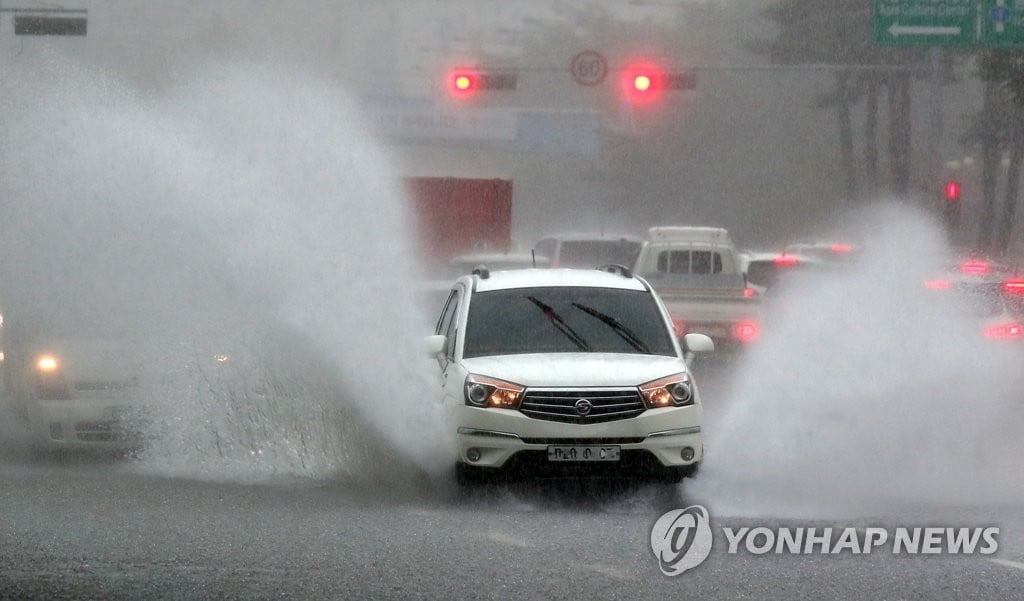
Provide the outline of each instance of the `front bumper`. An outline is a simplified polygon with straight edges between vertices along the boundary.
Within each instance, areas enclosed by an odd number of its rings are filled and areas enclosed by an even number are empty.
[[[147,411],[142,407],[123,400],[97,398],[93,399],[49,400],[35,400],[29,403],[27,408],[30,428],[37,442],[51,448],[87,448],[128,449],[141,447],[145,439],[150,425]]]
[[[680,467],[695,464],[701,460],[703,451],[700,407],[695,406],[649,409],[633,418],[594,424],[570,424],[528,417],[518,411],[460,406],[454,411],[459,463],[488,468],[502,468],[517,452],[530,451],[532,456],[552,445],[587,445],[618,446],[624,455],[647,452],[663,467]],[[686,447],[692,449],[693,457],[688,460],[681,458]],[[474,456],[479,452],[479,458],[472,462],[467,454],[468,449],[475,449]]]

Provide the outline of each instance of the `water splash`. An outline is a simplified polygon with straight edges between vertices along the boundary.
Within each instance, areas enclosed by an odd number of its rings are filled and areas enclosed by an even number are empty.
[[[154,406],[150,432],[156,439],[143,453],[137,468],[164,475],[250,481],[287,477],[359,479],[406,478],[408,466],[438,471],[447,460],[430,395],[436,385],[417,343],[427,321],[418,314],[411,284],[418,270],[402,193],[386,153],[361,126],[357,109],[342,89],[316,77],[268,65],[226,64],[199,67],[188,80],[156,97],[139,93],[111,76],[48,54],[42,61],[6,65],[0,146],[5,251],[1,266],[10,321],[30,332],[59,323],[74,336],[83,328],[118,338],[161,342],[143,359],[155,375],[140,395]]]
[[[942,272],[951,256],[938,227],[921,213],[884,204],[858,217],[866,253],[857,265],[845,273],[811,278],[790,288],[766,319],[765,338],[743,359],[719,420],[708,426],[706,460],[699,477],[689,489],[719,511],[737,515],[838,517],[888,515],[894,510],[1009,500],[1024,492],[1024,471],[1014,465],[1024,447],[1016,433],[1024,422],[1019,397],[1021,352],[982,338],[980,325],[952,307],[936,301],[936,292],[925,289],[922,282]]]

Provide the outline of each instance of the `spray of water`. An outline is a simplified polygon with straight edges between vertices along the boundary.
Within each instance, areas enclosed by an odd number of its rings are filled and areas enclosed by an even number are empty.
[[[877,207],[849,220],[860,224],[857,237],[865,241],[865,254],[857,265],[841,273],[816,275],[791,284],[769,308],[763,341],[744,358],[719,420],[708,428],[706,466],[691,490],[724,513],[767,516],[792,515],[834,517],[888,515],[893,509],[1008,500],[1024,492],[1024,473],[1018,466],[1023,446],[1017,433],[1024,420],[1019,395],[1021,353],[982,336],[980,322],[955,303],[939,302],[938,292],[924,288],[923,282],[943,272],[951,257],[939,227],[917,211],[889,204]]]
[[[63,337],[113,340],[130,351],[143,376],[137,393],[150,407],[152,444],[143,452],[137,468],[164,475],[251,481],[287,477],[361,479],[406,478],[410,464],[431,471],[445,463],[430,399],[436,383],[417,343],[424,326],[409,285],[418,271],[400,188],[385,153],[360,126],[358,111],[337,85],[270,65],[209,65],[158,97],[141,94],[108,75],[49,54],[39,61],[24,60],[5,68],[0,165],[4,251],[0,260],[8,325],[29,335],[58,330]]]

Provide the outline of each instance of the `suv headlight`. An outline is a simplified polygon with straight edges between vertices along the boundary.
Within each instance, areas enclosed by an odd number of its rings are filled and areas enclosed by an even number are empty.
[[[673,406],[684,406],[694,404],[695,398],[694,387],[690,375],[686,373],[679,373],[644,384],[639,387],[642,397],[647,408],[659,408]]]
[[[509,409],[518,409],[525,388],[519,385],[501,380],[484,376],[470,374],[466,379],[464,388],[466,404],[470,406]]]

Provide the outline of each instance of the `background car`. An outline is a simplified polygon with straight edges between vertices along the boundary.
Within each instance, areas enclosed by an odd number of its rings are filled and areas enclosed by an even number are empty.
[[[11,320],[8,328],[3,367],[3,405],[20,420],[31,435],[31,445],[44,449],[114,449],[129,450],[141,447],[149,433],[154,399],[154,386],[164,381],[173,368],[156,356],[175,348],[161,340],[123,336],[82,325],[76,328],[66,328],[53,323],[28,325]]]
[[[962,315],[976,335],[983,335],[987,340],[1024,341],[1024,324],[1019,313],[1014,312],[1004,297],[1005,283],[1001,278],[983,278],[969,272],[967,274],[955,272],[944,277],[924,281],[925,288],[934,290],[947,308],[951,308],[955,315]],[[1011,290],[1017,291],[1011,282]]]
[[[804,256],[814,258],[822,262],[832,264],[848,264],[856,261],[862,252],[862,248],[858,245],[842,241],[820,242],[800,242],[787,245],[784,250],[784,254]]]
[[[599,234],[564,234],[544,238],[535,245],[536,255],[549,258],[551,267],[594,268],[611,264],[632,268],[643,244],[643,240],[629,236],[610,236]]]
[[[758,251],[746,250],[739,253],[742,271],[746,276],[748,285],[759,294],[763,294],[771,287],[778,283],[780,279],[790,274],[821,266],[822,260],[809,256],[767,251]]]
[[[660,226],[649,229],[647,239],[636,262],[635,270],[650,282],[667,305],[679,336],[689,332],[698,332],[712,337],[717,344],[741,347],[755,341],[760,336],[759,300],[747,285],[741,265],[738,251],[727,230],[716,227],[690,226]]]

